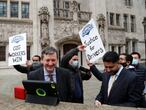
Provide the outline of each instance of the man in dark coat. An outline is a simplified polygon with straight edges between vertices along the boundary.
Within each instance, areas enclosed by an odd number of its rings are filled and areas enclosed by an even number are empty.
[[[72,102],[77,103],[83,103],[83,85],[82,80],[89,80],[91,76],[90,70],[79,65],[79,61],[78,54],[79,51],[83,51],[84,50],[84,46],[82,45],[80,45],[76,48],[74,48],[67,52],[63,57],[61,61],[61,67],[68,69],[71,72],[72,76],[72,92],[73,96],[72,94],[73,98],[72,96]]]
[[[135,68],[135,71],[138,77],[139,77],[139,81],[142,83],[139,84],[140,88],[144,93],[145,96],[146,94],[146,67],[141,64],[140,63],[141,56],[140,53],[136,52],[132,52],[131,54],[133,58],[132,64]],[[146,98],[145,100],[144,106],[146,109]]]
[[[131,54],[133,58],[132,64],[135,68],[135,71],[136,73],[139,77],[143,83],[142,85],[141,83],[141,89],[145,90],[144,89],[144,81],[146,81],[146,68],[138,62],[140,62],[141,55],[137,52],[132,52]]]

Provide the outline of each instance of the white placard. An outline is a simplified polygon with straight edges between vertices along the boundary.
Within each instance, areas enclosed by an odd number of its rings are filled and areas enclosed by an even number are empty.
[[[101,38],[96,27],[96,25],[93,19],[91,19],[79,32],[80,37],[82,44],[86,46],[85,51],[86,49],[86,56],[87,60],[91,63],[93,63],[97,62],[98,59],[102,57],[105,53],[105,49],[102,42]]]
[[[24,33],[22,34],[17,35],[10,37],[9,38],[9,50],[8,65],[11,66],[12,65],[25,64],[27,59],[27,55],[26,44],[26,33]]]

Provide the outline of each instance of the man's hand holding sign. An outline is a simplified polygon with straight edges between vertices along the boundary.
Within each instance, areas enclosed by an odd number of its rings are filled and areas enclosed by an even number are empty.
[[[86,52],[86,56],[87,60],[89,60],[90,63],[94,63],[105,54],[105,49],[104,47],[101,39],[97,29],[96,26],[96,25],[93,19],[91,19],[80,31],[79,33],[82,44],[87,48],[85,48]]]

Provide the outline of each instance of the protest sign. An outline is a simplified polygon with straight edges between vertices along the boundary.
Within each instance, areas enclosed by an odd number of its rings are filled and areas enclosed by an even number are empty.
[[[91,63],[94,63],[105,54],[105,49],[104,47],[101,39],[97,29],[96,26],[96,25],[93,19],[91,19],[79,32],[80,37],[82,44],[86,46],[85,51],[86,49],[86,56],[87,60]]]
[[[9,38],[9,50],[8,65],[11,66],[12,65],[25,64],[27,59],[26,43],[26,33],[21,34],[10,37]]]

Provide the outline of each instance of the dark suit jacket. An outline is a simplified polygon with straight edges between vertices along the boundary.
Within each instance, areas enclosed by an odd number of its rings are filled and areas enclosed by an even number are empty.
[[[13,66],[16,70],[20,72],[28,75],[29,73],[30,72],[35,70],[41,67],[43,65],[41,64],[35,67],[31,66],[29,68],[29,66],[15,65]]]
[[[68,70],[61,68],[56,67],[56,74],[57,86],[59,95],[59,99],[62,101],[70,101],[71,99],[71,76]],[[45,80],[44,76],[44,72],[43,67],[40,67],[40,68],[34,71],[30,72],[28,76],[28,80]]]
[[[103,73],[98,70],[95,65],[92,65],[90,68],[90,70],[95,77],[100,81],[104,80],[103,79]]]
[[[28,67],[19,65],[14,65],[14,68],[18,71],[22,73],[28,74],[29,72],[33,70],[32,67]]]
[[[135,73],[132,73],[124,68],[123,68],[120,74],[116,80],[113,84],[113,85],[110,92],[109,96],[106,94],[108,94],[107,90],[108,92],[108,84],[110,76],[110,75],[106,74],[108,73],[103,74],[103,79],[101,89],[99,94],[97,95],[96,100],[98,100],[103,104],[115,105],[124,106],[139,106],[140,101],[141,103],[142,97],[142,93],[143,92],[139,91],[139,86],[137,86],[137,77]]]
[[[146,81],[146,69],[143,65],[139,64],[136,66],[135,67],[135,71],[139,78],[140,83],[141,82],[139,85],[141,88],[141,90],[145,90],[143,89],[145,88],[144,81]]]

